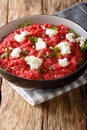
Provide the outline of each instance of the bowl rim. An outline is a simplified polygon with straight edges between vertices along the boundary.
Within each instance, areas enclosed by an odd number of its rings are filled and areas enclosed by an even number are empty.
[[[85,66],[86,66],[87,62],[86,60],[85,63],[78,68],[70,74],[67,74],[66,76],[59,78],[52,79],[46,80],[41,80],[43,79],[40,80],[36,79],[38,80],[32,79],[30,79],[22,78],[12,74],[12,73],[9,72],[0,67],[0,71],[4,72],[4,73],[9,75],[13,77],[13,78],[17,78],[19,80],[23,80],[29,82],[27,81],[31,82],[35,81],[33,82],[48,82],[53,81],[62,80],[71,76],[76,73],[80,70]],[[34,18],[38,16],[40,17],[44,17],[42,16],[47,17],[52,17],[53,18],[54,17],[59,18],[63,20],[66,20],[74,24],[80,28],[81,28],[81,30],[85,33],[87,33],[85,29],[80,25],[77,23],[76,23],[73,21],[66,18],[60,17],[62,16],[50,15],[37,14],[35,15],[29,15],[14,19],[11,21],[7,23],[1,27],[0,26],[0,30],[3,29],[3,28],[11,23],[24,19],[28,17],[31,18],[29,17],[34,17]]]
[[[1,27],[0,26],[0,30],[6,26],[16,21],[18,21],[25,18],[30,17],[28,18],[35,17],[39,17],[37,16],[42,17],[54,17],[58,18],[63,19],[70,22],[74,24],[80,28],[82,28],[80,29],[86,33],[87,33],[87,31],[84,29],[86,28],[83,28],[80,24],[73,21],[67,18],[61,17],[62,16],[53,15],[41,14],[37,14],[35,15],[29,15],[20,17],[12,20],[5,24]]]

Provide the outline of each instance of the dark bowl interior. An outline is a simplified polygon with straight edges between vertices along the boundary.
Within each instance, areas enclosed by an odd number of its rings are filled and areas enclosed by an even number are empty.
[[[83,72],[87,69],[87,60],[81,67],[71,74],[68,75],[62,78],[55,79],[51,80],[31,80],[20,78],[16,76],[15,76],[1,68],[0,69],[0,75],[6,79],[7,80],[19,86],[19,87],[28,88],[43,88],[41,89],[56,88],[61,87],[71,83],[76,80],[79,76],[81,76]],[[29,16],[21,18],[20,18],[9,23],[4,26],[0,29],[0,40],[1,42],[2,38],[11,33],[14,29],[18,28],[20,24],[22,24],[27,21],[31,21],[33,23],[52,23],[56,25],[57,24],[58,24],[62,23],[71,28],[77,33],[82,36],[84,36],[87,40],[87,34],[85,30],[75,23],[71,21],[64,18],[52,16],[44,15],[36,15],[34,16]]]

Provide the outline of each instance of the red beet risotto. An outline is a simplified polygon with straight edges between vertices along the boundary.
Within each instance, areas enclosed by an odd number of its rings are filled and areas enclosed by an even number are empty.
[[[0,67],[9,72],[19,77],[28,79],[43,80],[47,80],[59,78],[63,77],[69,74],[70,74],[77,69],[86,61],[86,57],[85,52],[87,52],[87,47],[85,38],[82,35],[81,37],[77,35],[74,31],[70,29],[66,26],[62,24],[58,25],[48,24],[47,23],[40,25],[42,24],[31,24],[28,22],[21,26],[13,32],[4,38],[2,42],[0,44]]]

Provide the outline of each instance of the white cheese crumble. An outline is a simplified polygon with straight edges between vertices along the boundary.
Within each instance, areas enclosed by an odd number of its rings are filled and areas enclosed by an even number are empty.
[[[14,37],[14,39],[18,42],[20,42],[30,33],[26,31],[21,31],[21,33],[20,34],[16,34]]]
[[[70,54],[71,52],[71,51],[70,47],[69,42],[61,42],[57,45],[56,45],[61,51],[62,56],[63,55]]]
[[[16,58],[20,57],[20,54],[22,50],[21,51],[20,47],[13,49],[10,55],[14,58],[16,57]]]
[[[80,42],[80,48],[85,42],[86,40],[83,36],[81,37],[76,38],[76,42]]]
[[[57,30],[55,29],[56,30],[50,29],[46,29],[46,35],[50,35],[48,36],[51,37],[57,34]]]
[[[30,69],[33,70],[34,69],[38,69],[41,65],[43,61],[39,58],[31,55],[32,56],[27,56],[25,57],[25,61],[26,61],[29,66],[30,64]]]
[[[59,61],[58,61],[60,66],[65,67],[69,64],[68,63],[67,58],[63,58],[65,59],[59,59]]]
[[[69,33],[67,34],[66,35],[66,39],[70,41],[71,42],[75,42],[74,36],[75,37],[74,33]]]
[[[37,51],[41,49],[46,48],[46,45],[45,40],[44,42],[42,38],[38,38],[36,44],[35,42],[36,49]]]

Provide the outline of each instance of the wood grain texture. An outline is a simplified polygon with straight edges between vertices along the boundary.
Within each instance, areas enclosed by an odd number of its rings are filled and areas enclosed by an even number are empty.
[[[43,2],[43,13],[46,14],[53,14],[61,10],[63,10],[63,9],[68,7],[69,6],[74,4],[80,0],[70,0],[72,1],[68,0],[47,0],[49,1],[45,0]]]
[[[23,98],[8,85],[7,82],[3,82],[3,85],[2,90],[4,95],[2,99],[1,110],[0,119],[1,125],[0,125],[2,129],[1,130],[42,130],[83,130],[81,129],[86,130],[87,128],[87,108],[87,102],[86,104],[87,98],[87,90],[86,86],[81,87],[78,89],[72,91],[61,96],[55,98],[45,103],[33,107],[26,102],[25,102]]]
[[[7,23],[8,21],[8,17],[7,19],[8,15],[8,0],[0,0],[0,27]]]
[[[33,107],[26,102],[16,91],[11,88],[5,80],[3,80],[2,91],[2,101],[0,109],[0,130],[87,130],[87,87],[83,86],[70,92],[63,95],[55,98],[45,103]],[[33,14],[52,14],[57,12],[60,10],[64,9],[70,5],[74,4],[75,3],[79,1],[75,0],[65,0],[67,1],[59,0],[38,0],[38,2],[35,1],[37,0],[19,0],[21,1],[15,0],[0,0],[0,8],[1,6],[0,15],[0,26],[1,26],[10,21],[19,17],[20,17]],[[87,0],[82,0],[86,1],[87,3]]]
[[[14,0],[16,1],[12,0],[9,0],[9,8],[8,6],[9,10],[8,15],[9,13],[8,17],[8,21],[10,21],[17,18],[29,15],[41,14],[42,12],[42,5],[41,7],[42,3],[41,0],[37,0],[39,1],[37,3],[36,0]]]

